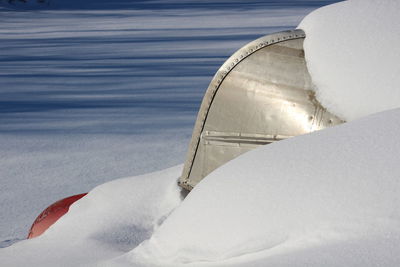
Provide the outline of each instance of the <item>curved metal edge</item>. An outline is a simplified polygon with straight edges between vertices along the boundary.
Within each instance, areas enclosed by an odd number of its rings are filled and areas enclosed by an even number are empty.
[[[268,46],[279,43],[284,41],[302,38],[306,36],[304,31],[300,29],[289,30],[263,36],[247,44],[234,53],[231,57],[226,60],[216,73],[210,83],[207,89],[204,97],[197,117],[187,155],[186,160],[182,174],[178,182],[180,186],[190,191],[193,187],[187,183],[189,178],[193,163],[198,147],[201,133],[203,130],[211,104],[220,86],[225,78],[235,67],[237,65],[246,58],[257,51]]]

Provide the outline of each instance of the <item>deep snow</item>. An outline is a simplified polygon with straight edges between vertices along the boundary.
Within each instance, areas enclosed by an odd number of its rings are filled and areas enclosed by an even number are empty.
[[[364,119],[325,130],[260,147],[237,158],[217,169],[196,186],[182,203],[149,239],[123,257],[126,263],[144,262],[157,263],[161,266],[175,266],[189,262],[198,267],[202,263],[218,265],[269,266],[396,266],[400,263],[400,181],[400,166],[397,161],[400,154],[400,108],[368,117]]]
[[[72,207],[71,211],[39,238],[20,242],[0,251],[2,263],[12,266],[38,265],[42,266],[59,264],[69,266],[83,265],[122,266],[319,266],[396,266],[400,264],[400,207],[399,203],[400,183],[400,167],[397,160],[400,149],[400,109],[394,109],[353,121],[343,125],[261,147],[243,155],[216,170],[207,177],[181,202],[182,196],[176,182],[180,172],[181,166],[148,175],[117,180],[99,186]],[[349,94],[356,106],[360,95]],[[324,19],[330,20],[328,14],[338,17],[336,13],[329,11]],[[395,88],[397,81],[393,78],[390,88]],[[359,78],[347,73],[346,79]],[[391,101],[384,109],[393,108]],[[313,80],[317,80],[316,73],[312,72]],[[336,9],[333,5],[324,10]]]
[[[101,185],[73,205],[69,213],[52,226],[45,234],[38,238],[17,243],[0,251],[1,262],[6,266],[53,266],[62,262],[62,266],[92,265],[110,266],[212,266],[397,266],[400,262],[399,246],[400,242],[400,207],[399,203],[400,187],[400,166],[398,162],[400,147],[400,108],[378,114],[336,127],[283,141],[256,149],[226,164],[205,178],[180,204],[181,194],[176,182],[181,166],[153,174],[117,180]]]
[[[138,245],[144,240],[149,238],[154,231],[180,202],[182,197],[176,182],[176,178],[181,169],[180,165],[173,168],[150,174],[115,180],[101,185],[90,191],[88,195],[72,205],[66,215],[42,235],[36,238],[19,242],[10,247],[0,250],[1,266],[78,266],[86,264],[93,264],[100,260],[112,258],[130,250]]]
[[[169,1],[61,1],[52,0],[51,5],[42,10],[9,10],[15,6],[5,5],[8,9],[0,9],[0,247],[6,246],[17,240],[25,238],[31,224],[39,213],[50,204],[62,198],[91,190],[95,186],[114,179],[147,173],[180,164],[184,159],[192,129],[203,94],[215,71],[234,51],[253,39],[271,32],[294,28],[308,12],[330,1]],[[25,8],[22,3],[16,8]]]

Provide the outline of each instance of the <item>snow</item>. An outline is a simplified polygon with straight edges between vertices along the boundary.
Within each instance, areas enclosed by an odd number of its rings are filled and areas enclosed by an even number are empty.
[[[101,185],[91,190],[89,194],[71,206],[69,212],[53,225],[42,235],[36,238],[19,242],[8,248],[0,250],[0,255],[2,266],[59,266],[60,261],[64,262],[67,254],[68,259],[63,266],[75,266],[93,263],[100,260],[114,257],[130,250],[135,247],[150,236],[170,213],[181,201],[181,195],[175,179],[183,167],[180,165],[166,170],[145,175],[115,180]]]
[[[72,206],[69,212],[40,237],[19,242],[0,250],[0,262],[6,266],[257,266],[398,266],[400,262],[400,180],[399,150],[400,108],[390,99],[378,98],[377,104],[372,105],[369,98],[375,95],[367,85],[363,92],[339,88],[338,77],[325,83],[319,76],[318,65],[329,66],[323,59],[314,59],[313,50],[321,54],[327,47],[312,31],[320,26],[313,20],[329,23],[339,14],[351,14],[355,23],[374,9],[377,15],[384,13],[381,9],[396,7],[395,3],[365,2],[365,8],[357,1],[341,3],[317,10],[301,23],[307,34],[306,55],[317,90],[319,100],[337,114],[352,122],[343,125],[261,147],[237,158],[211,173],[182,201],[184,196],[176,184],[182,165],[154,173],[115,180],[96,187]],[[188,121],[194,114],[200,99],[200,90],[193,92],[193,88],[209,81],[209,68],[223,60],[219,54],[228,55],[242,43],[263,29],[253,26],[263,21],[262,14],[287,15],[285,19],[268,18],[265,24],[272,23],[271,30],[276,30],[288,18],[296,20],[299,9],[281,6],[269,12],[256,4],[242,15],[235,4],[227,11],[210,3],[191,6],[189,0],[185,9],[165,8],[154,11],[136,7],[129,10],[109,9],[27,11],[34,17],[8,10],[3,11],[5,24],[0,33],[8,37],[0,45],[8,49],[9,55],[0,55],[5,64],[1,68],[4,100],[0,127],[1,163],[8,168],[2,169],[1,208],[8,215],[0,225],[0,229],[9,235],[9,226],[15,222],[18,228],[11,236],[19,236],[28,216],[17,217],[39,204],[68,190],[86,189],[92,185],[130,172],[134,174],[162,168],[178,160],[188,138],[190,127]],[[396,96],[394,89],[399,83],[394,77],[382,84],[380,94]],[[385,68],[371,69],[361,65],[364,76],[384,77]],[[340,78],[354,85],[360,82],[360,76],[348,71]],[[387,50],[367,49],[371,58],[378,59],[377,54],[387,54]],[[345,27],[338,26],[336,36],[347,33]],[[346,55],[354,64],[356,52]],[[92,65],[98,55],[101,68]],[[140,30],[130,31],[131,23],[138,26]],[[192,38],[194,29],[202,38]],[[339,44],[332,43],[332,50],[338,50]],[[311,40],[322,46],[312,48]],[[343,12],[343,6],[356,10]],[[116,45],[108,42],[109,38],[118,41]],[[353,111],[346,106],[347,101],[353,105]],[[76,66],[68,61],[75,56]],[[171,70],[178,65],[179,75]],[[204,54],[206,59],[195,66]],[[143,1],[151,5],[160,1]],[[332,96],[323,94],[334,89]],[[78,30],[69,30],[65,23]],[[387,111],[363,117],[381,110]],[[21,24],[14,24],[16,16]],[[205,45],[213,51],[211,56]],[[154,67],[159,75],[154,77]]]
[[[397,161],[400,149],[398,134],[400,130],[400,108],[378,114],[340,126],[283,141],[256,149],[226,164],[208,176],[181,202],[181,194],[175,182],[182,166],[149,175],[123,179],[107,183],[94,189],[84,198],[72,206],[71,210],[42,236],[31,240],[17,243],[10,247],[0,250],[0,257],[6,266],[51,266],[68,256],[65,266],[87,265],[106,266],[216,266],[322,266],[389,266],[397,266],[400,261],[398,252],[400,239],[400,207],[399,203],[400,187],[400,167]]]
[[[400,52],[398,48],[400,44],[400,18],[399,14],[400,6],[400,1],[394,0],[375,0],[369,1],[353,0],[339,3],[318,9],[305,17],[298,27],[305,31],[307,37],[304,42],[305,54],[308,68],[317,89],[317,99],[326,107],[334,113],[347,120],[351,120],[388,109],[399,107],[400,103],[400,92],[399,88],[400,80]]]
[[[193,190],[179,207],[148,240],[125,256],[127,261],[158,261],[160,266],[193,263],[197,266],[204,262],[220,263],[228,260],[230,265],[247,257],[245,266],[253,266],[252,262],[265,266],[287,266],[290,258],[290,266],[334,266],[341,266],[335,259],[340,255],[350,259],[353,253],[361,257],[352,259],[350,266],[375,266],[382,260],[400,262],[398,251],[400,243],[400,168],[398,161],[400,146],[398,135],[400,128],[400,108],[337,127],[258,148],[235,159],[219,168],[208,176]],[[311,265],[296,260],[297,254],[311,251],[315,264]],[[358,246],[367,240],[370,244],[374,240],[382,241],[385,247]],[[318,255],[312,250],[327,249],[324,255]],[[329,246],[335,247],[335,251],[330,252]],[[259,258],[254,261],[249,253]],[[364,259],[368,255],[368,262]]]
[[[8,5],[2,0],[0,38],[0,204],[0,248],[25,238],[32,223],[40,212],[53,202],[71,195],[87,192],[98,185],[114,179],[148,173],[180,164],[184,161],[193,126],[204,92],[216,70],[233,52],[248,42],[266,34],[295,27],[305,15],[315,8],[329,2],[313,1],[287,1],[281,4],[274,1],[97,1],[52,0],[50,5],[40,10],[31,10],[24,4]]]

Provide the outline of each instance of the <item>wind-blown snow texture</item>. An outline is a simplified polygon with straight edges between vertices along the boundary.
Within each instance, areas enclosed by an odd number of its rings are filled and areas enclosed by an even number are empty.
[[[377,112],[400,106],[400,48],[400,40],[399,36],[400,30],[400,0],[352,0],[321,8],[313,12],[302,21],[298,28],[304,29],[307,37],[304,43],[306,62],[317,90],[317,98],[323,105],[346,120],[351,120]]]
[[[97,185],[117,178],[141,174],[166,168],[183,162],[198,108],[205,90],[214,73],[227,57],[246,43],[265,34],[295,27],[304,15],[319,6],[330,3],[330,1],[103,1],[50,0],[50,5],[34,5],[37,1],[29,0],[30,6],[15,1],[14,6],[1,1],[0,18],[0,239],[0,247],[26,237],[29,227],[39,213],[50,204],[67,196],[88,191]]]

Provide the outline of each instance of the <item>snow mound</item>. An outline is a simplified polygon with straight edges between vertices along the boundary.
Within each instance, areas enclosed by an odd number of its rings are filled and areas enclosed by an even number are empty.
[[[96,187],[86,196],[72,205],[68,213],[47,230],[43,235],[36,238],[19,242],[10,247],[0,250],[1,266],[60,266],[61,261],[63,266],[80,266],[120,255],[134,248],[144,240],[149,238],[154,231],[181,201],[180,190],[177,185],[177,179],[181,171],[182,165],[159,172],[128,178],[115,180]]]
[[[400,168],[398,161],[400,154],[400,108],[340,126],[264,146],[243,155],[216,170],[203,180],[150,238],[128,254],[125,259],[132,262],[149,262],[163,266],[192,263],[196,266],[205,263],[217,264],[226,261],[231,265],[244,260],[246,267],[253,261],[263,266],[294,266],[340,266],[342,259],[347,258],[351,266],[375,266],[379,263],[390,262],[400,263],[398,252],[400,245]],[[309,256],[302,261],[297,259],[302,253]]]
[[[347,120],[351,120],[374,113],[400,106],[400,48],[400,17],[399,13],[400,7],[400,0],[376,0],[370,1],[352,0],[331,5],[318,9],[305,17],[298,27],[304,30],[307,36],[304,43],[305,55],[309,71],[316,86],[318,100],[326,107],[334,113]]]

